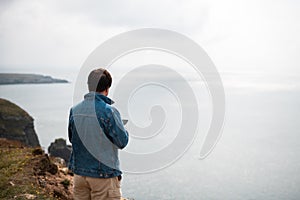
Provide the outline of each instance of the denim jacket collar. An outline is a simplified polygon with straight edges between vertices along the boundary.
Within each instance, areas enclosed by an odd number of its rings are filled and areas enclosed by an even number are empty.
[[[99,93],[95,92],[90,92],[88,93],[85,95],[84,94],[84,99],[89,100],[94,100],[103,101],[108,104],[111,105],[115,102],[108,97]]]

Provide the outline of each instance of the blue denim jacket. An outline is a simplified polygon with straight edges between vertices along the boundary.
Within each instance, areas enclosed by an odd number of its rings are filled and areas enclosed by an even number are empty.
[[[69,140],[72,144],[72,151],[69,164],[69,168],[76,174],[86,176],[101,178],[109,178],[121,175],[122,173],[119,167],[119,163],[118,150],[124,148],[128,142],[128,134],[123,125],[120,114],[116,108],[110,105],[114,102],[109,98],[99,93],[91,92],[84,96],[84,100],[75,106],[71,108],[70,112],[68,132],[69,136]]]

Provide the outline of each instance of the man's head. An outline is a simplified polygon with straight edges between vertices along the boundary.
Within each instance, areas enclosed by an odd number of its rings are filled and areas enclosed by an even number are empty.
[[[92,71],[90,73],[88,77],[88,87],[90,92],[96,92],[101,93],[107,96],[112,83],[112,78],[110,74],[107,70],[103,68],[99,68]]]

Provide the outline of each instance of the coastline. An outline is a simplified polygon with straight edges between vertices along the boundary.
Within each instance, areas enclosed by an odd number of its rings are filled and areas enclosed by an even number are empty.
[[[47,75],[23,73],[0,73],[0,85],[10,85],[29,84],[44,84],[63,83],[70,83],[68,80],[64,79],[54,78],[50,76]]]

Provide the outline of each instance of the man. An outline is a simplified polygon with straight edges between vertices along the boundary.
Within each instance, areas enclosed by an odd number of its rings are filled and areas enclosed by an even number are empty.
[[[128,134],[124,127],[119,113],[117,109],[110,105],[114,102],[107,96],[112,83],[112,78],[110,74],[107,70],[101,68],[92,71],[88,77],[88,83],[89,93],[84,96],[84,100],[70,110],[68,133],[69,133],[69,139],[72,144],[72,152],[69,167],[74,173],[74,200],[105,200],[109,199],[114,200],[121,200],[121,191],[120,184],[122,172],[119,167],[119,163],[118,150],[124,148],[128,142]]]

